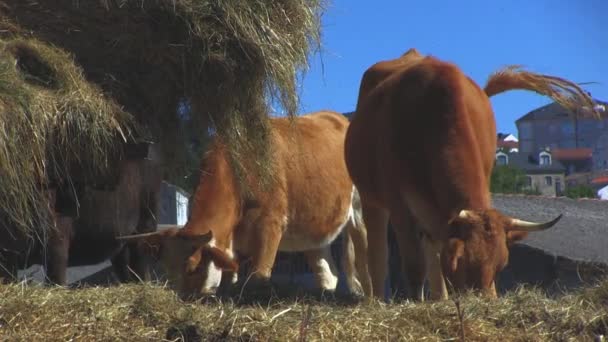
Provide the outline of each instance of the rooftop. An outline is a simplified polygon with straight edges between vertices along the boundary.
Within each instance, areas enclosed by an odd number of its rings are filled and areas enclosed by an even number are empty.
[[[516,123],[524,121],[549,120],[570,117],[572,113],[557,103],[553,102],[544,106],[534,109],[518,119]],[[596,100],[596,108],[604,120],[608,118],[608,102]],[[592,118],[592,112],[588,109],[583,108],[578,117],[588,118]]]
[[[540,165],[539,160],[539,154],[533,154],[517,152],[507,152],[503,151],[508,157],[508,165],[510,165],[518,168],[524,170],[525,173],[530,174],[558,174],[565,173],[566,169],[564,165],[560,161],[553,158],[551,164],[547,165]]]
[[[586,160],[592,158],[592,148],[563,148],[561,149],[554,149],[551,151],[554,159],[562,161]]]

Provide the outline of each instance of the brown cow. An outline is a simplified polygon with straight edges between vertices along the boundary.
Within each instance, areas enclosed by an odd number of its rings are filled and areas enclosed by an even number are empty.
[[[456,66],[410,49],[399,58],[374,64],[363,74],[356,110],[346,137],[345,154],[348,170],[361,196],[364,217],[368,232],[368,255],[373,294],[383,299],[387,264],[386,228],[389,217],[397,235],[404,273],[409,274],[409,295],[423,300],[423,284],[428,275],[432,299],[447,298],[444,274],[456,289],[475,288],[495,296],[494,276],[508,263],[508,244],[525,237],[527,232],[552,227],[561,216],[547,223],[538,224],[510,218],[492,208],[489,187],[489,182],[496,146],[496,127],[489,96],[512,89],[528,89],[550,96],[569,108],[575,108],[578,102],[588,105],[594,103],[579,87],[563,79],[519,71],[511,67],[495,74],[490,78],[484,92]]]
[[[270,278],[277,251],[304,252],[315,275],[319,287],[324,290],[335,290],[338,276],[330,253],[329,245],[345,227],[357,251],[362,248],[364,252],[354,253],[364,260],[356,264],[364,292],[370,293],[365,260],[365,229],[357,223],[353,207],[353,199],[357,194],[349,177],[343,157],[344,139],[349,122],[343,115],[332,112],[320,112],[297,117],[293,125],[287,118],[271,118],[273,159],[276,175],[274,183],[268,189],[261,189],[257,180],[250,177],[246,180],[251,196],[242,194],[229,162],[225,146],[217,138],[204,158],[200,181],[193,199],[192,214],[183,229],[175,228],[153,234],[123,237],[125,239],[140,239],[149,246],[149,251],[156,251],[168,274],[169,282],[182,298],[215,293],[223,277],[230,276],[235,283],[237,265],[234,255],[251,257],[253,274],[249,282],[266,281]],[[352,291],[356,283],[351,274],[347,276]],[[346,267],[346,272],[352,272],[352,268]],[[254,162],[244,159],[243,164]],[[344,261],[353,260],[347,256]],[[345,248],[346,253],[353,248]]]

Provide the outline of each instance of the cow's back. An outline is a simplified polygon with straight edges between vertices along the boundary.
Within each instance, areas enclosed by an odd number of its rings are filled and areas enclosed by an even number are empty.
[[[455,203],[471,202],[471,197],[479,196],[473,202],[487,201],[483,193],[473,189],[486,189],[492,165],[491,157],[495,143],[495,124],[489,100],[483,91],[454,65],[428,56],[408,65],[395,66],[392,74],[360,96],[347,140],[346,157],[349,164],[349,170],[362,195],[381,206],[399,199],[389,197],[399,193],[419,194],[424,197],[415,201],[432,202],[450,211]]]
[[[275,153],[279,177],[279,183],[273,201],[284,197],[283,216],[286,225],[281,250],[301,250],[307,246],[293,247],[302,239],[307,240],[302,236],[308,236],[309,242],[327,243],[334,239],[339,232],[337,228],[343,225],[349,212],[352,198],[352,183],[346,169],[344,158],[344,139],[349,123],[348,119],[336,112],[325,111],[298,117],[293,125],[286,118],[274,119],[272,124],[275,138]]]

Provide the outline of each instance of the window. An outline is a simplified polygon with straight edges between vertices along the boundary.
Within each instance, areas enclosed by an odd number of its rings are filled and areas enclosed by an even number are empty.
[[[542,151],[539,155],[539,164],[545,166],[551,165],[551,156],[549,153]]]
[[[530,176],[526,176],[526,181],[525,186],[528,187],[532,187],[532,178]]]
[[[552,186],[553,182],[553,180],[551,176],[545,176],[545,185],[548,186]]]
[[[496,165],[507,165],[508,163],[508,157],[506,154],[499,152],[496,156]]]

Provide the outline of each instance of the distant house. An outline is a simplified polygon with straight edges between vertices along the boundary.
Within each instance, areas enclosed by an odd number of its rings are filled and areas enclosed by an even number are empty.
[[[185,225],[188,217],[189,201],[189,194],[179,187],[164,181],[161,183],[161,190],[160,195],[161,199],[159,213],[158,224],[170,224]]]
[[[518,140],[513,134],[507,133],[498,133],[497,136],[497,148],[503,149],[509,152],[518,152],[519,150],[519,144]]]
[[[598,120],[592,116],[590,110],[583,108],[575,115],[560,105],[554,102],[531,111],[517,120],[516,125],[518,129],[519,147],[520,151],[526,153],[534,153],[545,148],[556,149],[570,149],[587,148],[594,149],[597,141],[606,131],[608,127],[608,114],[606,110],[608,103],[597,101],[595,109],[601,113],[602,119]]]
[[[495,156],[495,165],[510,165],[522,170],[526,175],[526,189],[531,190],[538,190],[542,195],[549,196],[561,196],[565,188],[565,167],[557,160],[555,160],[553,155],[550,150],[543,150],[535,154],[531,153],[513,152],[506,151],[505,149],[498,149]]]
[[[567,186],[588,185],[591,183],[593,176],[593,150],[590,148],[569,148],[561,149],[560,148],[552,150],[554,159],[560,162],[566,168],[566,182]]]

